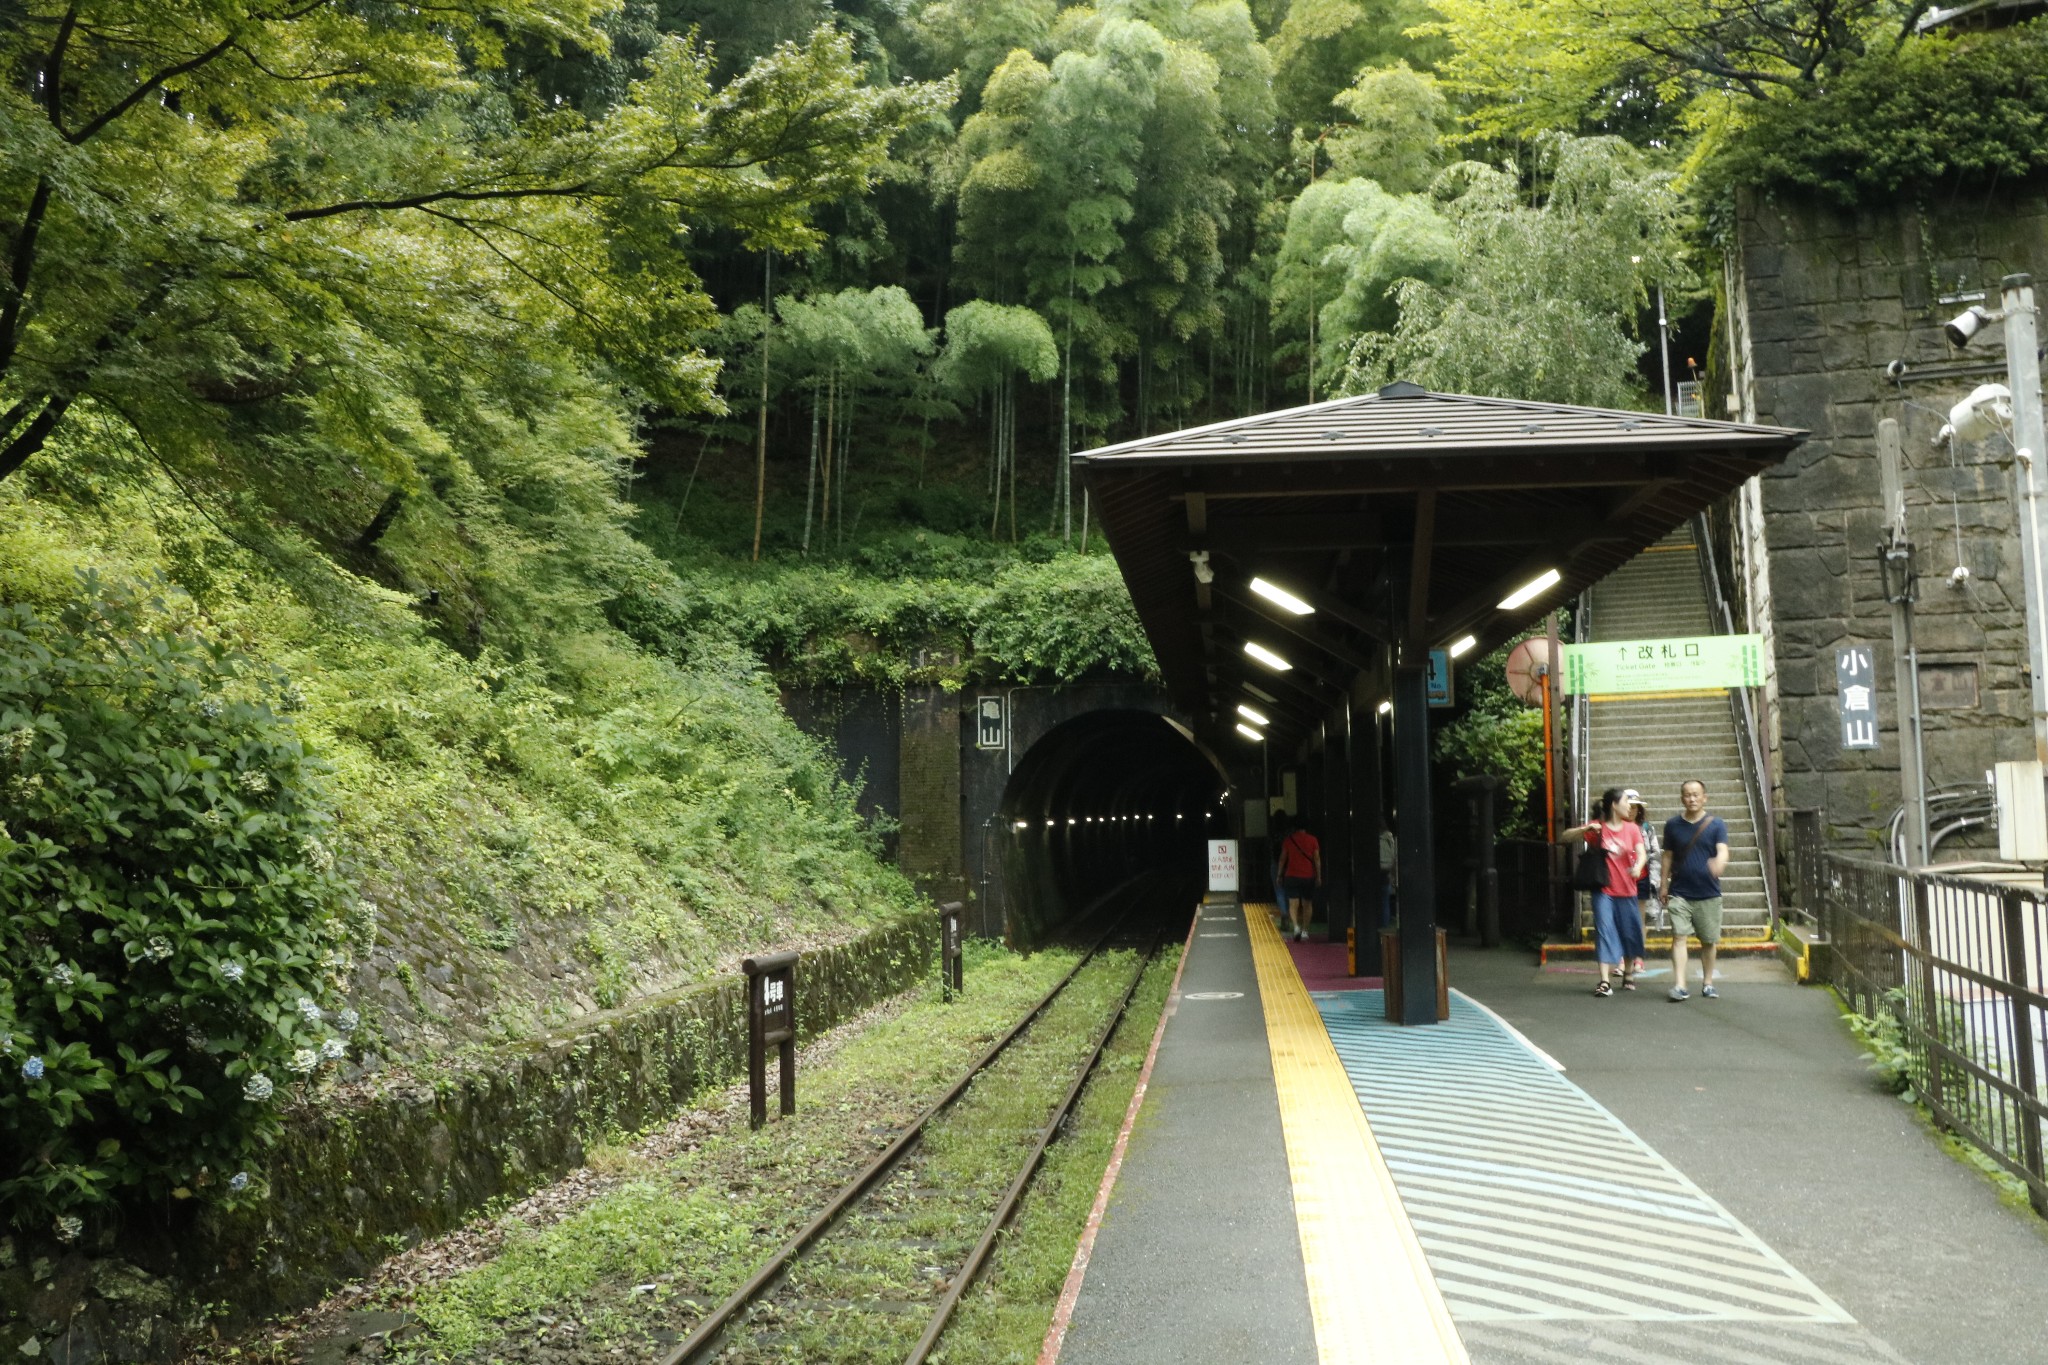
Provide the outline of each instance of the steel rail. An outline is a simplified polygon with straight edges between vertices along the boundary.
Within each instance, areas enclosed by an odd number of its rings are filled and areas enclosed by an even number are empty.
[[[1142,960],[1112,1014],[1098,1036],[1084,1064],[1058,1108],[1042,1130],[1024,1164],[990,1220],[982,1236],[951,1281],[923,1335],[906,1358],[905,1365],[923,1365],[952,1318],[955,1311],[1035,1177],[1052,1142],[1056,1140],[1121,1023],[1138,988],[1159,954],[1160,942],[1158,938]]]
[[[683,1340],[660,1359],[659,1365],[685,1365],[712,1344],[738,1314],[763,1293],[803,1251],[875,1184],[922,1136],[928,1123],[946,1109],[1038,1018],[1099,953],[1129,917],[1127,912],[1006,1032],[943,1093],[889,1144],[877,1157],[834,1195],[833,1199]]]

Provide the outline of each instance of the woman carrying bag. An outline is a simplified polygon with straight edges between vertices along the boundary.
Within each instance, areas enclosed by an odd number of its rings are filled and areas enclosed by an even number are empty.
[[[1604,791],[1588,823],[1560,832],[1559,843],[1584,842],[1584,849],[1572,880],[1577,888],[1592,891],[1596,950],[1601,978],[1593,993],[1602,998],[1614,994],[1610,976],[1618,973],[1625,989],[1634,989],[1633,975],[1625,969],[1620,932],[1620,915],[1639,914],[1637,899],[1638,879],[1649,862],[1642,835],[1624,798],[1631,794],[1616,786]]]

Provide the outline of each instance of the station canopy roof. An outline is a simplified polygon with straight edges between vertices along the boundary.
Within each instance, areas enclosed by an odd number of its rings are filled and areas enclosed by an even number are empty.
[[[1275,738],[1297,738],[1363,676],[1383,682],[1389,645],[1408,658],[1471,638],[1458,655],[1469,661],[1525,632],[1546,614],[1791,452],[1807,434],[1797,430],[1641,413],[1439,393],[1405,382],[1364,394],[1098,448],[1075,455],[1174,702],[1212,733],[1228,730],[1241,703],[1271,718]],[[1253,589],[1254,578],[1294,596],[1305,615]],[[1293,666],[1282,672],[1253,659],[1246,644],[1261,646]],[[1556,580],[1511,606],[1517,591],[1555,572]]]

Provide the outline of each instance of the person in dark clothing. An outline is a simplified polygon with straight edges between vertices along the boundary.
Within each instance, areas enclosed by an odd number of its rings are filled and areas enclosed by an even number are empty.
[[[1295,827],[1286,833],[1279,843],[1277,858],[1281,889],[1286,899],[1283,908],[1291,925],[1292,937],[1297,941],[1307,940],[1307,926],[1313,916],[1313,897],[1324,879],[1319,840],[1305,828]],[[1288,933],[1288,926],[1282,925],[1283,934]]]

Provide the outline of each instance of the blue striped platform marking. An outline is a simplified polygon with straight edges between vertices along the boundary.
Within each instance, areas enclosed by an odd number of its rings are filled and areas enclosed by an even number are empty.
[[[1453,991],[1449,1020],[1434,1027],[1405,1029],[1386,1023],[1381,991],[1316,992],[1314,1000],[1359,1099],[1448,1307],[1459,1322],[1596,1319],[1647,1322],[1851,1323],[1851,1316],[1633,1132],[1488,1013]]]

